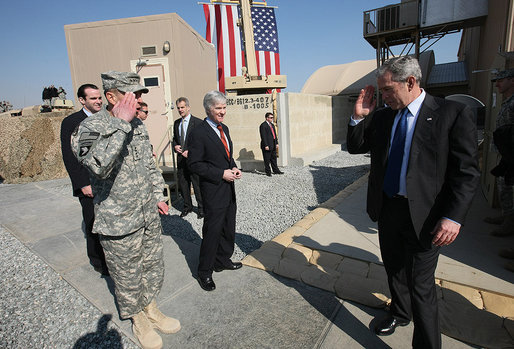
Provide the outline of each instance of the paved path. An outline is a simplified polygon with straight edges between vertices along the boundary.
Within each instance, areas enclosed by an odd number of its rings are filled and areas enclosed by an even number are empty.
[[[410,348],[412,325],[398,329],[394,336],[377,337],[368,329],[374,325],[374,317],[384,312],[340,299],[332,293],[264,271],[245,266],[240,270],[214,274],[217,288],[213,293],[201,290],[193,276],[197,266],[198,246],[182,239],[164,235],[165,282],[157,303],[164,312],[181,320],[182,330],[176,335],[163,335],[165,348],[388,348]],[[89,266],[85,252],[85,242],[81,228],[81,215],[79,202],[70,196],[69,182],[64,179],[18,185],[0,185],[0,226],[21,241],[36,257],[48,265],[100,311],[98,321],[105,321],[101,314],[112,314],[112,319],[122,337],[132,339],[130,321],[123,321],[119,319],[113,295],[113,286],[110,278],[102,278]],[[471,346],[445,336],[442,343],[445,348],[466,348]],[[36,328],[42,324],[21,322],[10,325],[22,328]],[[75,326],[76,321],[70,319],[57,330],[64,331]],[[4,314],[0,322],[16,321],[12,314]],[[7,338],[10,333],[4,333],[0,338],[5,343],[17,342]],[[25,311],[12,304],[12,312]],[[45,312],[45,302],[35,305]],[[77,344],[81,338],[70,338],[71,343]],[[60,347],[51,343],[47,343],[48,347]],[[5,284],[11,280],[1,280]],[[0,297],[4,297],[1,287]],[[37,281],[24,280],[28,283]]]

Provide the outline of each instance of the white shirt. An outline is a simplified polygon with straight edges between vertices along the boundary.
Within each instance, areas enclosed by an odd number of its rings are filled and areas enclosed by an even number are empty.
[[[83,111],[86,115],[88,117],[94,114],[88,110],[84,107],[82,109]]]
[[[207,123],[211,126],[221,140],[221,134],[219,129],[216,127],[219,125],[214,122],[208,117],[206,119]],[[224,135],[227,145],[229,149],[229,151],[231,151],[230,146],[230,144],[226,135],[224,131]]]
[[[407,115],[407,130],[405,142],[404,151],[400,176],[399,190],[398,195],[407,196],[406,185],[406,173],[407,171],[411,145],[415,127],[419,112],[426,95],[426,92],[422,89],[421,94],[407,106],[409,112]],[[401,110],[399,110],[395,118],[391,132],[390,145],[390,150],[394,138],[394,134],[401,114]],[[350,126],[354,126],[365,119],[355,120],[352,114],[349,124]]]

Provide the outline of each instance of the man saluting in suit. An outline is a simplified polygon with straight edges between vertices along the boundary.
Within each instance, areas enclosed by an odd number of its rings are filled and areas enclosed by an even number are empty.
[[[215,290],[215,284],[212,278],[212,271],[235,270],[243,267],[240,262],[232,262],[230,258],[234,252],[236,205],[236,200],[234,180],[241,178],[241,171],[237,168],[233,158],[233,148],[228,129],[226,125],[222,124],[226,111],[226,98],[220,91],[210,91],[205,96],[203,102],[207,117],[201,124],[192,131],[188,139],[189,147],[188,164],[192,172],[198,174],[200,179],[200,188],[203,201],[205,214],[202,232],[203,237],[200,249],[198,272],[198,280],[201,287],[207,291]]]
[[[449,245],[456,239],[471,203],[478,183],[477,150],[476,130],[470,109],[459,103],[433,97],[420,88],[421,70],[416,59],[406,56],[388,60],[377,71],[377,85],[387,106],[372,113],[376,105],[373,86],[368,86],[362,90],[356,102],[347,135],[347,146],[350,154],[371,152],[371,168],[368,184],[367,211],[371,219],[378,222],[380,247],[383,261],[387,274],[392,300],[389,316],[377,324],[375,331],[379,335],[388,335],[394,332],[395,327],[407,325],[412,318],[414,322],[413,348],[441,348],[441,340],[439,327],[435,281],[434,275],[441,246]]]
[[[202,199],[199,187],[199,181],[198,176],[190,171],[187,165],[188,149],[188,142],[187,135],[197,126],[203,121],[190,114],[190,109],[189,100],[184,97],[180,97],[175,101],[180,118],[174,121],[174,127],[173,140],[172,144],[177,155],[177,172],[179,188],[184,201],[184,206],[180,216],[185,218],[193,209],[191,195],[191,183],[193,186],[195,195],[198,206],[197,218],[204,218]]]

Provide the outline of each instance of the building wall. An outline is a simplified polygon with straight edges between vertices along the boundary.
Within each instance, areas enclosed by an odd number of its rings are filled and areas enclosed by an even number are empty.
[[[313,161],[318,160],[336,151],[341,149],[341,145],[345,143],[348,120],[352,112],[353,104],[348,97],[340,96],[326,96],[296,93],[279,93],[277,97],[277,134],[279,141],[279,154],[278,162],[279,166],[298,165],[306,165]],[[262,153],[260,149],[259,125],[264,121],[264,113],[273,111],[273,98],[270,94],[227,97],[227,114],[224,121],[231,130],[231,137],[234,144],[234,157],[239,166],[246,170],[257,169],[262,170]]]
[[[340,144],[344,143],[346,134],[346,127],[350,113],[345,113],[346,108],[342,103],[347,98],[295,93],[287,93],[289,109],[289,125],[291,152],[292,157],[300,156],[303,154],[329,147],[335,144]]]
[[[214,47],[205,40],[181,18],[175,13],[156,15],[77,24],[65,25],[65,30],[72,80],[75,92],[82,83],[93,83],[101,87],[100,73],[111,70],[126,71],[138,71],[137,62],[148,62],[148,66],[142,66],[140,74],[151,73],[150,65],[158,61],[157,68],[162,70],[164,83],[159,88],[165,88],[163,101],[149,103],[150,115],[147,125],[151,141],[157,153],[170,157],[165,145],[158,147],[166,132],[166,126],[172,125],[178,114],[174,109],[175,100],[182,95],[189,98],[193,114],[198,114],[201,118],[204,113],[202,104],[205,93],[216,88],[216,57]],[[158,54],[143,57],[141,46],[156,46]],[[170,44],[170,53],[164,52],[163,45],[167,40]],[[153,116],[155,120],[149,120]]]
[[[230,129],[230,133],[234,148],[234,158],[239,165],[246,169],[244,164],[256,160],[263,161],[262,153],[260,149],[260,141],[259,126],[265,120],[264,116],[266,112],[273,112],[273,98],[271,94],[259,94],[257,95],[248,95],[227,97],[227,112],[224,122]],[[277,132],[280,145],[282,143],[281,132],[280,130],[283,124],[281,116],[277,120]]]
[[[512,36],[513,28],[513,13],[512,15],[513,0],[493,0],[489,2],[488,14],[484,24],[480,27],[475,27],[464,30],[459,51],[459,61],[465,60],[468,66],[470,81],[470,94],[482,101],[485,104],[490,103],[491,88],[489,68],[491,70],[497,51],[506,52],[514,50],[514,44]]]

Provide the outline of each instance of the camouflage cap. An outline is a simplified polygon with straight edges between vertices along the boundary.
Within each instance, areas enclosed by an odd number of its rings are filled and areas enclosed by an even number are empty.
[[[514,69],[508,69],[506,70],[500,71],[496,73],[496,74],[492,79],[492,81],[495,81],[506,78],[510,78],[514,77]]]
[[[109,71],[101,74],[103,89],[106,91],[110,89],[117,89],[122,92],[138,92],[147,93],[150,91],[145,87],[140,84],[140,78],[138,74],[131,72],[127,72]]]

